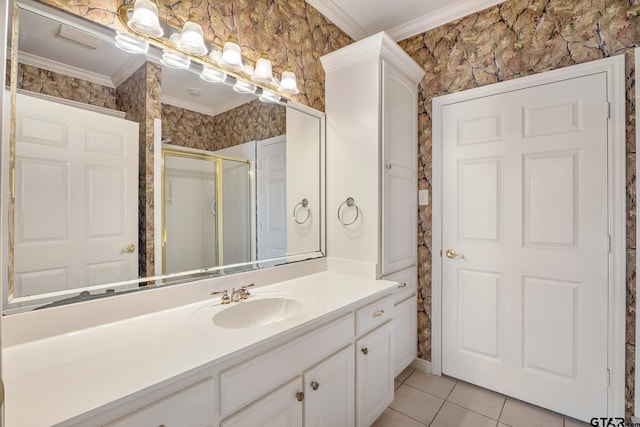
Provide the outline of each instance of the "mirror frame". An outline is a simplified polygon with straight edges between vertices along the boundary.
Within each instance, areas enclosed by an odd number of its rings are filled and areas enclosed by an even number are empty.
[[[0,201],[2,205],[0,212],[2,243],[0,250],[0,266],[3,276],[3,298],[1,304],[3,308],[3,315],[13,314],[56,305],[60,305],[113,295],[139,291],[234,274],[314,259],[326,256],[326,120],[325,113],[294,101],[288,100],[275,103],[287,108],[291,108],[318,119],[319,181],[319,205],[317,211],[319,234],[318,251],[299,253],[268,259],[262,259],[235,264],[218,266],[161,275],[156,275],[116,282],[16,298],[9,301],[8,282],[9,274],[13,274],[7,261],[9,240],[8,208],[13,180],[9,172],[9,161],[3,161],[0,167]],[[15,34],[15,28],[11,16],[22,9],[89,33],[102,40],[112,43],[116,30],[86,19],[50,5],[37,2],[33,0],[11,0],[6,2],[7,17],[1,23],[6,26],[2,39],[8,48],[11,40],[6,36],[10,27]],[[10,157],[11,146],[15,144],[15,100],[16,88],[15,79],[10,79],[11,102],[7,105],[7,97],[3,95],[0,107],[0,113],[4,113],[2,117],[3,131],[0,137],[0,147],[3,160]],[[93,295],[91,298],[78,299],[77,295],[84,291],[104,291],[118,287],[115,293]],[[4,48],[2,57],[5,74],[9,71],[6,67],[8,49]],[[9,123],[5,123],[4,116],[7,108],[11,110]],[[5,141],[5,126],[12,128],[9,139]],[[57,304],[49,304],[53,297],[65,299]],[[159,60],[147,55],[147,60]],[[236,79],[247,81],[242,75]],[[254,82],[250,82],[259,87],[264,87]],[[254,94],[256,100],[259,95]]]

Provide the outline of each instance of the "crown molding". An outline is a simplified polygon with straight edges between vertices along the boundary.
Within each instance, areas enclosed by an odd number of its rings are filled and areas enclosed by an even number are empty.
[[[36,67],[80,79],[112,88],[116,87],[110,77],[82,69],[27,53],[19,52],[18,58],[20,63]]]
[[[459,19],[485,9],[507,1],[505,0],[476,0],[472,2],[465,0],[459,0],[450,4],[435,11],[416,18],[406,23],[389,30],[388,33],[394,40],[399,41],[425,32],[429,30]]]
[[[501,3],[507,0],[457,0],[448,5],[426,14],[418,17],[406,23],[385,31],[395,40],[399,41],[415,35],[423,33],[429,30]],[[307,0],[305,1],[317,10],[343,31],[356,41],[364,39],[370,35],[368,31],[358,24],[356,20],[339,7],[333,0]]]
[[[369,33],[363,28],[349,15],[331,0],[305,0],[309,4],[333,23],[353,39],[356,40],[360,40],[369,36]]]
[[[161,97],[161,102],[165,104],[171,105],[176,107],[192,111],[202,114],[212,116],[216,115],[213,109],[204,105],[192,102],[187,101],[170,95],[162,94]]]
[[[400,69],[414,84],[418,84],[426,72],[385,32],[381,32],[342,48],[321,57],[321,61],[326,73],[354,64],[355,64],[367,59],[379,57],[387,60]]]
[[[136,71],[143,65],[145,64],[146,60],[144,55],[131,55],[122,65],[111,77],[112,84],[117,88],[123,83]]]

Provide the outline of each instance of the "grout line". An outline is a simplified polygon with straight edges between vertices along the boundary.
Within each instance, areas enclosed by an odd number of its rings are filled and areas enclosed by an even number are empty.
[[[500,420],[504,411],[508,397],[506,396],[504,396],[504,400],[501,408],[500,413],[498,417],[498,423],[502,422]]]

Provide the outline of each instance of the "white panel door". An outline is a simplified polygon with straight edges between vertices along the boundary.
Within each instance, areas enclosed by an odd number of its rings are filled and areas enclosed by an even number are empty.
[[[607,415],[607,300],[608,280],[607,159],[606,74],[601,73],[448,105],[443,110],[443,247],[456,253],[442,253],[443,290],[442,369],[444,373],[580,419]]]
[[[382,242],[382,266],[381,277],[415,265],[417,260],[417,118],[414,110],[418,102],[416,88],[408,83],[399,70],[384,60],[383,65],[383,148],[383,180],[382,203],[383,219]]]
[[[17,107],[15,191],[15,296],[17,297],[124,280],[138,277],[138,124],[133,122],[25,95],[18,94]],[[132,252],[122,251],[131,243],[136,247]]]
[[[286,202],[287,195],[286,176],[286,143],[284,138],[279,137],[258,142],[257,147],[257,200],[258,238],[257,242],[258,250],[258,260],[286,256],[287,233]]]

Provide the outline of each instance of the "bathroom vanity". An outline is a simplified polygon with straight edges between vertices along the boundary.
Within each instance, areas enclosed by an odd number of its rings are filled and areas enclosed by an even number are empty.
[[[323,272],[253,289],[249,299],[222,305],[218,296],[199,302],[6,348],[3,354],[7,395],[5,414],[7,426],[141,426],[178,425],[219,426],[290,425],[299,426],[370,425],[393,400],[394,368],[394,304],[399,283],[357,277],[331,272]],[[34,402],[38,402],[38,410],[33,410]]]

